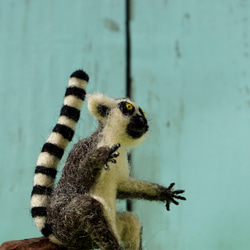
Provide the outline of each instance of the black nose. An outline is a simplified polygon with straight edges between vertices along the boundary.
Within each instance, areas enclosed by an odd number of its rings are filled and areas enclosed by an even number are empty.
[[[137,139],[139,138],[148,131],[148,126],[147,121],[144,116],[142,116],[137,114],[131,118],[130,122],[127,127],[127,132],[132,138]]]
[[[145,129],[145,128],[147,129],[148,127],[146,118],[144,116],[140,115],[137,114],[134,118],[133,120],[136,125],[137,128]]]

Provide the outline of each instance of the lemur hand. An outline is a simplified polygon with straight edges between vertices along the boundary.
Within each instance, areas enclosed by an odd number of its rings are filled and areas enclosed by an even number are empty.
[[[110,149],[109,155],[107,159],[107,161],[104,165],[104,169],[107,170],[111,169],[110,168],[108,164],[107,163],[107,162],[116,163],[116,161],[117,160],[113,159],[119,156],[119,152],[116,152],[116,151],[120,146],[120,144],[117,144],[113,145]]]
[[[175,205],[179,205],[179,201],[178,203],[175,199],[184,200],[186,200],[186,198],[182,196],[178,195],[185,192],[184,190],[173,190],[173,185],[174,187],[175,183],[171,183],[168,188],[165,189],[165,193],[167,201],[166,206],[166,208],[169,212],[170,208],[170,204],[172,201]]]

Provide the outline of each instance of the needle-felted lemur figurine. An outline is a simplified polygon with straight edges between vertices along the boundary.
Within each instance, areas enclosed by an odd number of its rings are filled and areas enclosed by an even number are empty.
[[[136,216],[128,212],[116,213],[116,199],[136,198],[166,202],[166,207],[168,211],[171,202],[178,205],[177,199],[186,200],[180,195],[184,190],[173,190],[174,183],[167,188],[159,185],[137,180],[129,177],[129,166],[127,156],[129,150],[144,140],[148,130],[148,125],[144,113],[137,104],[127,98],[119,99],[110,98],[99,93],[88,96],[88,109],[97,119],[99,123],[98,129],[89,137],[78,142],[73,148],[68,157],[64,167],[62,175],[55,189],[53,187],[57,167],[67,145],[73,136],[76,123],[79,119],[81,107],[86,94],[85,90],[88,80],[88,75],[80,69],[71,75],[58,122],[44,145],[38,158],[35,172],[31,203],[31,212],[37,226],[41,232],[53,242],[59,245],[63,245],[73,249],[92,249],[99,248],[107,250],[130,249],[142,249],[141,242],[141,225]]]

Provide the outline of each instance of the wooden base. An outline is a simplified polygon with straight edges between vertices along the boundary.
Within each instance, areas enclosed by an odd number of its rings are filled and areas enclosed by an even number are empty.
[[[44,237],[41,237],[37,238],[33,238],[21,240],[16,240],[4,242],[0,247],[0,250],[43,250],[66,250],[66,248],[60,247],[52,243],[47,239]]]

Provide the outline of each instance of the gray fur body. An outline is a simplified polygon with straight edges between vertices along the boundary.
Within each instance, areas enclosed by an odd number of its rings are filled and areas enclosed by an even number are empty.
[[[88,231],[92,231],[91,224],[87,226],[87,220],[97,214],[94,208],[98,204],[88,194],[91,187],[95,182],[100,174],[100,169],[96,168],[92,168],[91,161],[93,154],[87,159],[88,152],[96,148],[98,142],[97,137],[98,132],[90,137],[80,141],[75,145],[68,157],[60,180],[50,198],[48,205],[47,221],[51,227],[52,230],[57,239],[69,246],[81,249],[91,249],[90,246],[92,246],[90,237],[88,235]],[[101,210],[101,205],[99,209]]]
[[[103,137],[100,128],[91,136],[78,142],[71,151],[65,164],[61,178],[58,183],[50,198],[47,209],[47,222],[50,226],[54,236],[68,247],[76,249],[92,249],[100,247],[103,249],[123,249],[120,245],[104,213],[105,207],[90,194],[91,188],[97,183],[102,171],[106,171],[103,167],[107,161],[110,151],[110,147],[96,147]],[[112,193],[116,194],[116,188]],[[115,188],[117,185],[111,185]]]

